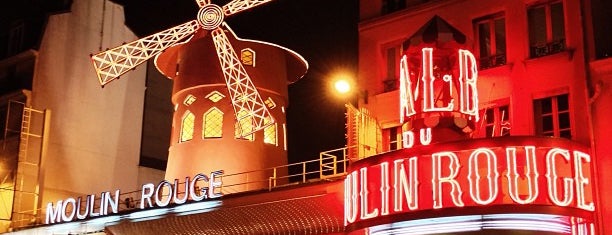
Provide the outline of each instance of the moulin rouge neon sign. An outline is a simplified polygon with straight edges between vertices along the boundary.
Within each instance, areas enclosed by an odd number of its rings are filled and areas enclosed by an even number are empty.
[[[171,204],[180,205],[189,202],[196,202],[208,199],[212,199],[222,197],[221,193],[223,170],[210,172],[210,177],[202,173],[196,175],[192,178],[186,177],[184,182],[181,182],[176,178],[173,183],[163,179],[159,184],[155,185],[151,183],[143,184],[140,197],[139,209],[156,208],[166,207]],[[102,192],[98,200],[95,194],[87,195],[83,201],[83,197],[65,199],[57,201],[54,206],[52,202],[47,203],[45,224],[50,224],[80,220],[115,214],[119,213],[119,206],[124,200],[120,199],[120,190],[116,190],[113,195],[109,192]]]
[[[407,120],[412,120],[416,117],[437,116],[460,116],[471,122],[479,121],[477,80],[478,74],[476,60],[471,51],[459,49],[457,53],[458,63],[458,74],[456,79],[450,74],[446,74],[440,75],[433,63],[434,53],[434,48],[422,48],[421,53],[421,76],[413,81],[411,75],[414,71],[409,68],[408,56],[404,55],[401,59],[400,64],[400,123],[404,123]],[[416,134],[413,130],[409,130],[402,133],[404,141],[403,148],[411,148],[415,143],[415,136],[419,136],[421,144],[426,145],[432,142],[431,129],[427,127],[419,130]],[[440,94],[444,94],[452,98],[444,100],[440,99]],[[447,68],[445,72],[452,72],[451,68]],[[459,94],[452,94],[454,90]]]
[[[459,95],[458,100],[453,100],[445,104],[439,104],[436,100],[434,89],[434,82],[439,79],[434,75],[433,52],[433,48],[422,48],[422,75],[420,79],[422,90],[421,101],[418,103],[414,102],[419,98],[419,88],[412,89],[413,85],[410,76],[410,70],[408,64],[408,58],[405,54],[400,61],[400,122],[404,122],[405,117],[411,117],[417,114],[418,108],[416,104],[420,104],[421,111],[425,113],[438,112],[452,112],[456,111],[474,118],[478,122],[478,110],[477,81],[478,73],[476,65],[476,60],[472,53],[466,50],[458,50],[459,73],[457,90],[459,90]],[[447,74],[442,76],[442,81],[448,84],[448,90],[446,92],[452,96],[453,92],[453,80],[452,75]]]
[[[516,209],[515,205],[538,205],[578,209],[589,212],[594,211],[591,181],[591,158],[584,148],[578,148],[566,140],[539,139],[535,137],[515,137],[494,140],[486,139],[447,143],[432,144],[432,127],[424,125],[419,131],[408,130],[401,134],[404,149],[379,155],[353,163],[344,183],[345,225],[384,216],[437,209],[494,206],[511,206]],[[414,78],[408,65],[408,58],[405,54],[400,61],[400,123],[430,116],[442,116],[461,117],[471,122],[478,121],[477,69],[475,57],[468,50],[457,50],[458,70],[456,78],[449,74],[444,74],[433,68],[434,48],[422,48],[421,77]],[[439,99],[441,93],[447,94],[450,99]],[[418,140],[421,146],[414,146]]]
[[[591,156],[582,151],[564,147],[550,147],[522,146],[509,143],[509,147],[483,147],[467,150],[426,152],[407,149],[378,156],[383,159],[375,164],[367,164],[352,171],[345,179],[345,224],[351,224],[360,221],[388,215],[433,209],[504,205],[543,205],[575,208],[587,211],[594,211],[591,181]],[[451,146],[441,147],[457,148]]]

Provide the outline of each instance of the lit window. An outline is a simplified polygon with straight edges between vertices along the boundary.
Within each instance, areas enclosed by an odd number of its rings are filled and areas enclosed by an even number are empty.
[[[401,143],[401,133],[398,133],[398,129],[402,128],[400,127],[391,127],[393,128],[386,129],[386,131],[384,132],[388,133],[388,141],[389,139],[388,151],[397,150],[397,149],[401,149],[402,144]]]
[[[243,64],[245,65],[249,65],[255,67],[255,51],[249,48],[248,48],[241,50],[241,59]]]
[[[509,113],[509,105],[504,105],[502,106],[493,107],[480,111],[483,113],[481,121],[484,122],[482,125],[481,133],[484,132],[486,137],[509,136],[511,127]]]
[[[264,143],[270,144],[277,145],[277,127],[276,123],[274,123],[264,128]],[[271,120],[271,118],[270,117],[266,117],[265,122],[267,125]]]
[[[236,122],[235,127],[235,137],[239,139],[243,139],[253,141],[254,139],[254,135],[253,133],[250,132],[253,132],[253,121],[251,117],[247,117],[240,120],[240,122]],[[247,115],[246,111],[240,111],[237,116],[242,117]],[[242,137],[241,136],[242,133],[252,133],[247,135]]]
[[[534,115],[536,130],[536,135],[568,138],[572,137],[571,131],[570,116],[568,94],[561,95],[550,97],[534,100],[533,104],[534,106]]]
[[[563,3],[560,1],[554,1],[546,4],[538,5],[529,8],[527,13],[528,17],[529,34],[530,52],[530,56],[533,58],[544,56],[551,54],[558,53],[565,50],[565,32]]]
[[[214,107],[209,110],[209,111],[205,113],[203,122],[204,129],[203,134],[203,138],[218,138],[222,137],[223,117],[224,113],[215,107]]]
[[[478,40],[480,60],[480,69],[485,69],[506,64],[506,46],[505,23],[505,19],[503,15],[494,15],[496,16],[491,16],[481,19],[475,21],[475,27],[476,37]]]
[[[185,98],[183,102],[186,106],[190,106],[192,104],[196,101],[196,97],[190,94],[186,97]]]
[[[224,95],[217,91],[213,91],[204,97],[216,103],[217,102],[225,97]]]
[[[267,97],[269,98],[264,101],[264,102],[269,109],[272,109],[276,107],[276,105],[274,101],[273,101],[271,97]]]
[[[187,110],[184,116],[183,116],[181,125],[180,142],[185,142],[193,139],[195,116],[194,114],[188,111]]]

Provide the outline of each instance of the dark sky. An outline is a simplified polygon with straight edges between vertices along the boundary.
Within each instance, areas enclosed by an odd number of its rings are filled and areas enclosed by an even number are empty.
[[[328,84],[331,75],[337,70],[346,70],[356,74],[357,66],[357,36],[358,0],[276,0],[230,17],[226,21],[239,37],[270,42],[289,48],[299,53],[309,62],[310,68],[305,77],[289,86],[290,102],[287,112],[288,124],[289,162],[297,162],[319,158],[319,152],[339,148],[345,146],[344,113],[344,101],[331,95]],[[198,8],[194,0],[113,0],[125,6],[127,24],[138,36],[146,36],[196,18]],[[228,1],[213,0],[212,3],[222,5]]]

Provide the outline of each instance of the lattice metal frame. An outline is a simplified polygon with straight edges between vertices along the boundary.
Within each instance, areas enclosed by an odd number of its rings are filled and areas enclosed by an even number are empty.
[[[227,16],[246,10],[247,10],[256,6],[272,1],[273,0],[246,0],[248,1],[240,0],[234,0],[222,7],[224,11]]]
[[[202,7],[208,4],[210,4],[210,0],[196,0],[197,3],[199,7]]]
[[[105,85],[131,70],[166,49],[174,45],[184,39],[190,36],[200,27],[197,21],[193,20],[166,30],[126,44],[94,55],[92,55],[92,61],[99,79],[101,85]]]
[[[221,28],[219,28],[211,32],[221,66],[234,110],[237,115],[237,122],[240,123],[245,119],[252,119],[253,125],[253,129],[251,133],[242,133],[243,136],[248,135],[254,132],[274,123],[273,119],[256,88],[230,43],[228,38]],[[272,122],[266,122],[267,117]]]
[[[222,28],[230,28],[223,22],[226,17],[271,1],[273,0],[234,0],[221,7],[211,4],[210,0],[195,0],[200,8],[196,19],[169,29],[109,50],[93,55],[92,60],[101,85],[107,84],[170,47],[182,42],[188,41],[191,36],[199,29],[210,30],[213,39],[230,96],[237,122],[241,124],[242,120],[249,119],[253,120],[253,130],[248,133],[240,133],[243,138],[276,122],[265,105],[250,77],[247,73]],[[265,122],[266,117],[271,121]],[[246,115],[237,115],[244,112]]]

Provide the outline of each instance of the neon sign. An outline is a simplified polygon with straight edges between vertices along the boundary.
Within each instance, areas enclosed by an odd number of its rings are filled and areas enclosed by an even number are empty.
[[[459,83],[457,87],[459,94],[458,100],[453,99],[449,102],[445,103],[437,102],[434,88],[439,79],[435,76],[433,60],[433,48],[422,48],[422,68],[420,80],[413,83],[410,76],[411,72],[408,63],[408,58],[405,54],[401,59],[400,64],[400,122],[403,123],[406,117],[411,117],[417,114],[421,111],[424,113],[439,112],[452,112],[457,111],[468,116],[473,117],[476,122],[479,118],[478,109],[477,81],[478,73],[476,64],[476,60],[472,53],[466,50],[458,50],[458,59],[459,75],[456,81]],[[441,92],[446,92],[453,97],[453,76],[448,74],[444,74],[441,79],[444,84],[440,85]],[[420,102],[414,102],[421,98]]]
[[[142,185],[141,192],[141,197],[139,209],[143,209],[157,207],[165,207],[172,203],[179,205],[191,201],[195,202],[207,199],[217,198],[222,196],[221,191],[223,170],[211,172],[209,177],[204,174],[197,174],[191,179],[187,176],[184,182],[180,182],[176,178],[173,184],[165,180],[161,181],[157,186],[151,183]],[[115,190],[113,194],[106,192],[101,193],[100,198],[96,200],[96,195],[92,194],[85,197],[71,198],[57,201],[54,206],[52,202],[47,203],[45,224],[51,224],[65,222],[110,215],[119,213],[119,205],[122,201],[120,198],[120,190]],[[95,204],[99,199],[99,205]]]
[[[491,140],[473,140],[469,142],[436,145],[396,151],[369,158],[356,163],[353,171],[348,174],[344,182],[345,192],[345,224],[350,224],[379,217],[413,212],[452,208],[482,207],[512,205],[514,210],[522,206],[536,205],[578,209],[587,212],[594,211],[591,180],[591,157],[582,149],[578,149],[565,141],[544,139],[547,143],[540,145],[524,145],[525,139],[531,139],[538,144],[543,141],[534,137],[517,137],[506,139],[503,144],[496,144]],[[461,147],[470,144],[469,149]],[[521,141],[511,141],[517,138]]]

